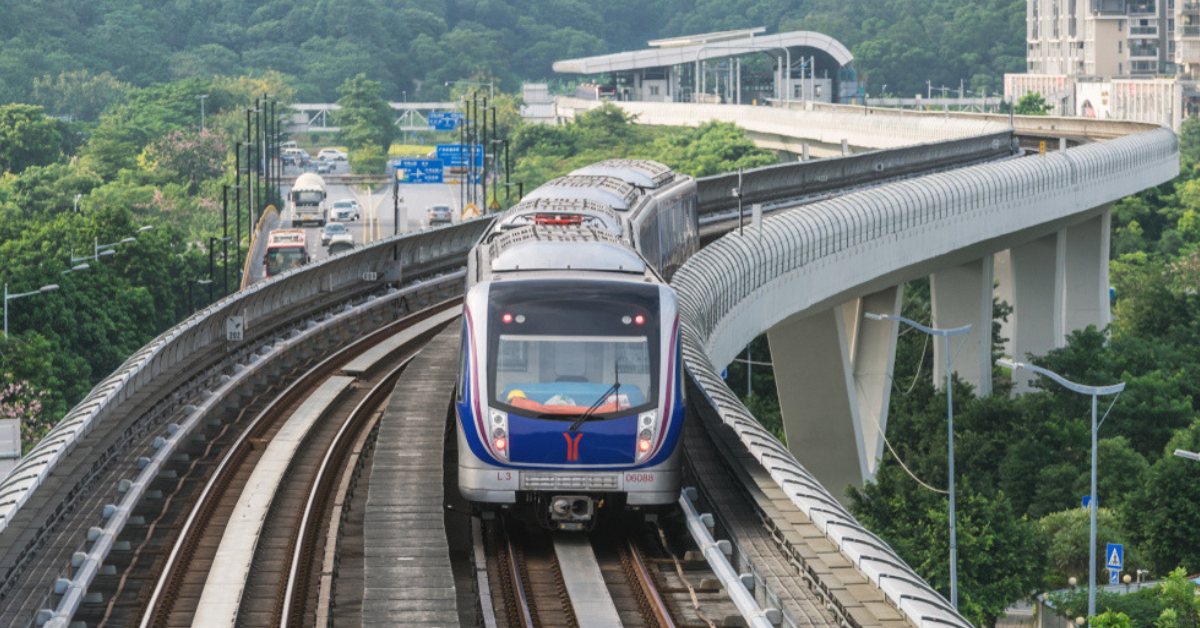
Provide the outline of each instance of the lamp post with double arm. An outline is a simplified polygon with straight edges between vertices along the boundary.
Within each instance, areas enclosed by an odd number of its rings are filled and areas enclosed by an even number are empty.
[[[942,329],[926,326],[902,316],[885,314],[865,313],[865,317],[872,320],[881,320],[902,322],[926,334],[944,339],[947,404],[949,523],[949,555],[950,601],[953,608],[957,609],[957,557],[955,495],[955,466],[953,416],[953,385],[952,354],[950,350],[950,337],[967,334],[971,329],[971,325]]]
[[[1091,473],[1089,507],[1089,556],[1088,579],[1089,583],[1088,602],[1088,619],[1095,617],[1097,510],[1098,505],[1097,488],[1097,432],[1104,419],[1097,422],[1098,397],[1119,394],[1125,387],[1124,382],[1107,386],[1089,386],[1070,381],[1060,375],[1049,370],[1035,365],[1001,358],[996,361],[998,365],[1012,369],[1014,373],[1018,368],[1028,370],[1051,379],[1071,391],[1091,397]]]

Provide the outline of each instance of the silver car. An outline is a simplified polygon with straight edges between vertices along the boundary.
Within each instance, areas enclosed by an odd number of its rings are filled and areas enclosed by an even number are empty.
[[[452,211],[450,207],[445,205],[436,205],[428,208],[427,213],[428,225],[441,224],[450,224],[452,221]]]

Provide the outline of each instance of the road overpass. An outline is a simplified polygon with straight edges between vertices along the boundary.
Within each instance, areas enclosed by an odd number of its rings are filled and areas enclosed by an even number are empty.
[[[969,321],[990,329],[991,276],[1007,277],[1016,310],[1013,350],[1039,352],[1055,345],[1069,329],[1106,320],[1107,214],[1112,201],[1172,178],[1178,170],[1177,141],[1171,132],[1126,125],[1124,136],[1080,145],[1045,155],[1014,156],[1002,137],[986,141],[1004,154],[983,160],[975,149],[962,152],[966,167],[952,169],[934,159],[926,172],[906,171],[902,162],[942,151],[945,144],[931,143],[902,159],[889,151],[800,164],[760,180],[765,200],[778,185],[778,203],[760,224],[718,238],[687,263],[673,282],[680,292],[694,411],[730,469],[713,477],[736,477],[762,525],[738,525],[739,508],[723,511],[712,485],[701,486],[764,604],[798,592],[755,564],[776,551],[832,613],[847,625],[966,625],[963,620],[880,539],[863,529],[832,495],[870,477],[878,458],[896,328],[863,321],[863,311],[896,311],[903,281],[933,275],[935,324]],[[239,421],[223,419],[298,364],[462,288],[457,270],[486,221],[395,237],[293,272],[224,299],[161,335],[105,380],[0,483],[0,623],[68,625],[72,617],[101,617],[119,580],[151,538],[172,484],[201,455],[213,425],[238,429]],[[767,332],[789,389],[781,395],[791,452],[768,435],[715,375],[752,337]],[[852,145],[971,139],[967,125],[920,123],[934,138],[921,136],[907,120],[858,135]],[[814,177],[828,181],[842,165],[847,188],[808,197],[793,184],[811,168],[833,168]],[[787,112],[815,134],[834,125],[840,135],[855,129],[845,113]],[[961,376],[983,384],[984,360],[959,359]],[[226,323],[239,316],[247,333],[239,340],[228,339]],[[805,440],[824,425],[827,451],[816,451]],[[985,119],[974,130],[1004,133],[999,120]],[[717,209],[705,206],[706,221],[728,224]],[[771,539],[749,536],[770,529]]]

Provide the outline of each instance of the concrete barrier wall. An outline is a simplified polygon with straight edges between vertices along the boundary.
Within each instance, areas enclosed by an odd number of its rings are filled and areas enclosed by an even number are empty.
[[[1012,155],[1012,134],[1007,131],[947,141],[871,151],[848,156],[765,166],[743,172],[741,187],[743,208],[753,203],[762,203],[803,196],[811,197],[822,193],[958,164],[968,164]],[[705,214],[737,207],[738,199],[730,191],[738,186],[739,175],[735,172],[699,178],[697,182],[700,204]]]
[[[1158,129],[1160,125],[1142,122],[1074,117],[1015,115],[1011,117],[1011,130],[1020,135],[1044,135],[1054,137],[1084,137],[1092,139],[1110,139]],[[952,120],[973,123],[999,124],[1006,128],[1010,127],[1010,116],[1006,114],[987,114],[983,113],[943,111],[932,109],[924,111],[822,103],[810,103],[809,108],[816,112],[838,112],[848,115],[881,115],[900,120]],[[794,110],[804,110],[803,104],[792,103],[787,106]]]
[[[1003,122],[987,119],[952,119],[893,115],[887,110],[858,111],[837,109],[813,111],[765,106],[642,102],[613,102],[617,106],[636,117],[640,124],[680,126],[695,126],[714,120],[733,123],[753,133],[838,146],[844,139],[853,147],[886,148],[914,145],[1008,131],[1007,117]],[[601,106],[605,102],[561,97],[555,100],[559,117],[573,118],[576,113]]]

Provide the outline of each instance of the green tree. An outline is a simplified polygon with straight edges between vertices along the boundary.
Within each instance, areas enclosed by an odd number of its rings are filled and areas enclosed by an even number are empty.
[[[214,132],[205,130],[201,132],[177,130],[156,139],[146,147],[139,159],[140,163],[149,170],[171,179],[188,181],[188,192],[196,192],[200,182],[218,177],[224,171],[228,148],[222,138]]]
[[[1200,603],[1196,599],[1196,584],[1188,578],[1183,568],[1178,568],[1171,571],[1167,578],[1157,586],[1157,595],[1164,608],[1156,625],[1161,627],[1168,626],[1179,628],[1195,628],[1200,625],[1200,614],[1198,610]]]
[[[1048,588],[1059,588],[1066,585],[1070,577],[1076,577],[1079,582],[1086,582],[1088,577],[1087,567],[1089,558],[1088,541],[1090,533],[1090,513],[1088,509],[1077,507],[1045,515],[1037,524],[1048,545],[1047,554],[1048,562],[1045,583]],[[1097,582],[1107,575],[1104,568],[1104,551],[1107,543],[1120,542],[1126,545],[1125,559],[1127,571],[1132,571],[1144,565],[1139,560],[1137,549],[1128,543],[1129,536],[1122,528],[1116,512],[1109,508],[1100,508],[1097,512],[1097,533],[1096,564]]]
[[[1132,624],[1129,616],[1122,612],[1118,612],[1106,611],[1093,619],[1089,624],[1094,628],[1132,628]]]
[[[373,145],[365,145],[351,149],[348,156],[349,163],[352,171],[357,174],[378,174],[386,172],[387,162],[387,155],[380,147]]]
[[[62,157],[63,136],[56,122],[43,114],[41,107],[22,104],[10,104],[0,106],[0,171],[19,172],[30,166],[50,164]]]
[[[1200,449],[1200,421],[1187,429],[1179,431],[1166,446],[1164,455],[1151,466],[1147,479],[1139,491],[1132,496],[1123,512],[1123,517],[1136,542],[1157,572],[1166,572],[1178,566],[1195,569],[1200,565],[1200,542],[1190,524],[1200,516],[1200,485],[1197,481],[1197,463],[1168,454],[1177,448],[1194,451]]]
[[[1019,99],[1015,107],[1014,112],[1019,115],[1047,115],[1050,108],[1045,99],[1040,93],[1032,92],[1024,95]]]
[[[1034,523],[1014,512],[1010,502],[1002,493],[986,495],[975,490],[969,480],[958,484],[959,498],[956,511],[959,565],[958,570],[960,598],[959,610],[974,624],[989,625],[1010,605],[1037,588],[1043,570],[1040,557],[1046,554]],[[948,500],[919,486],[888,456],[874,481],[860,490],[851,489],[852,510],[862,523],[891,543],[903,559],[943,594],[948,594]]]
[[[340,109],[336,116],[337,123],[341,129],[339,139],[352,149],[368,146],[375,146],[384,151],[391,143],[395,135],[394,116],[393,112],[382,95],[382,85],[378,82],[367,79],[365,74],[360,73],[348,79],[338,88]]]
[[[34,102],[41,105],[53,114],[69,116],[84,120],[96,120],[102,111],[123,98],[129,87],[107,71],[94,75],[87,69],[61,72],[55,76],[45,75],[34,79],[32,95]]]

